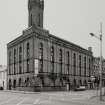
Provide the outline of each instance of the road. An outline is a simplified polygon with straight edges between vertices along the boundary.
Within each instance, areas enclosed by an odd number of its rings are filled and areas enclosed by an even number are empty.
[[[92,90],[85,90],[87,91],[76,92],[70,91],[72,92],[44,92],[36,93],[32,93],[16,92],[18,93],[10,92],[0,91],[0,105],[98,105],[100,104],[95,104],[91,103],[93,104],[88,103],[88,101],[92,96],[96,95],[96,91]]]

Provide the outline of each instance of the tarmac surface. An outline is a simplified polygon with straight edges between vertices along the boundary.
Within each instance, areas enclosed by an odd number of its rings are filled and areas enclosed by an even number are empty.
[[[87,91],[83,91],[73,92],[74,91],[66,92],[28,92],[20,91],[22,92],[18,91],[0,91],[0,105],[105,105],[105,101],[102,101],[99,100],[99,92],[98,92],[95,90],[85,90]],[[103,96],[103,99],[105,100],[105,96]]]

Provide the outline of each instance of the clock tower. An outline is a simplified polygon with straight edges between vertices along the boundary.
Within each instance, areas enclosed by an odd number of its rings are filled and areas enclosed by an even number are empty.
[[[28,25],[29,27],[33,25],[43,28],[43,18],[44,4],[44,0],[28,0],[28,6],[29,20]]]

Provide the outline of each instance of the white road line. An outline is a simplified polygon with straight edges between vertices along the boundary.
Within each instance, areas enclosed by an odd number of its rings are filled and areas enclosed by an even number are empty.
[[[66,100],[64,99],[66,98],[62,97],[62,101]]]
[[[0,103],[0,105],[3,105],[13,100],[17,99],[17,97],[15,98],[9,99],[4,102]]]
[[[43,100],[45,101],[41,101],[40,104],[45,104],[45,103],[47,104],[50,103],[48,104],[52,103],[52,102],[48,100]]]
[[[51,101],[52,100],[52,96],[49,96],[49,100]]]
[[[21,105],[23,101],[24,103],[25,99],[26,98],[23,99],[18,103],[15,105]]]
[[[39,98],[35,100],[33,104],[35,105],[39,103],[40,102],[40,98]]]

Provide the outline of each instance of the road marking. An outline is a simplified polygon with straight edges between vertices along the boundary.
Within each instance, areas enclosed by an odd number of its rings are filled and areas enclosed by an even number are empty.
[[[3,105],[13,100],[17,99],[17,97],[15,98],[9,99],[2,103],[0,103],[0,105]]]
[[[24,103],[25,99],[26,98],[23,99],[18,103],[15,105],[21,105],[23,101]]]
[[[39,103],[40,102],[40,98],[39,98],[35,100],[33,104],[35,105]]]
[[[51,101],[52,100],[52,96],[49,96],[49,100]]]
[[[66,100],[64,99],[66,98],[62,97],[62,101]]]

